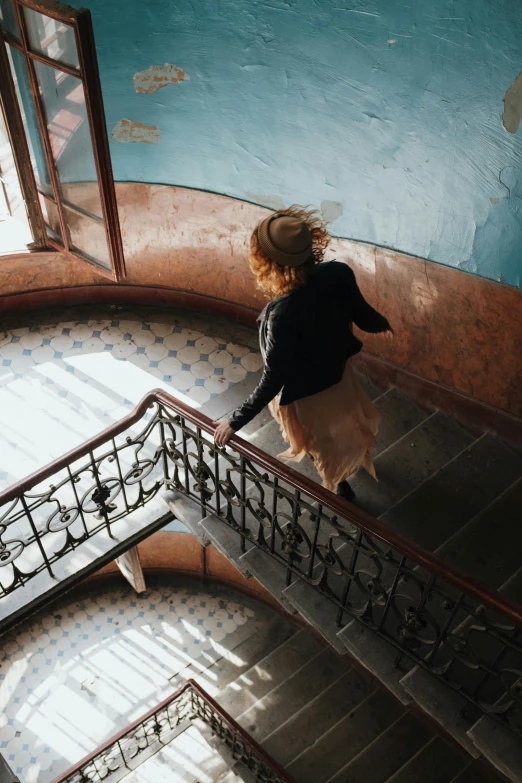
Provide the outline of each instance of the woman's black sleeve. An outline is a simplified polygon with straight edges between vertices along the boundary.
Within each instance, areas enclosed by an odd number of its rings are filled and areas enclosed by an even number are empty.
[[[280,392],[287,378],[292,354],[290,334],[287,328],[283,329],[278,318],[272,316],[267,333],[267,340],[265,364],[263,373],[259,383],[254,391],[241,406],[237,408],[229,419],[229,425],[236,431],[245,426],[269,404]]]
[[[353,322],[362,330],[369,333],[377,333],[386,331],[390,329],[390,325],[387,319],[377,311],[366,301],[359,288],[354,273],[347,265],[346,268],[350,273],[352,290],[352,314]]]

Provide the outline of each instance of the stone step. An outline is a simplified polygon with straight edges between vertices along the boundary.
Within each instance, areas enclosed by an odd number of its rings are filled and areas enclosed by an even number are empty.
[[[420,750],[425,747],[431,738],[432,734],[415,716],[407,713],[401,717],[363,750],[327,782],[332,783],[384,783]]]
[[[325,783],[393,724],[402,714],[402,709],[393,697],[383,692],[376,691],[353,710],[349,712],[333,727],[286,767],[289,774],[300,783]]]
[[[168,507],[176,519],[185,525],[190,532],[198,539],[203,546],[208,546],[210,541],[200,526],[200,522],[204,513],[199,505],[178,491],[174,490],[168,490],[163,493],[163,497]]]
[[[478,758],[479,752],[467,733],[473,722],[472,718],[468,717],[470,707],[467,700],[454,691],[447,687],[434,675],[418,666],[416,666],[401,680],[401,684],[412,699],[429,715],[473,757]]]
[[[248,637],[240,639],[235,646],[230,646],[230,636],[227,640],[227,649],[219,646],[214,650],[207,653],[205,657],[205,666],[200,666],[195,662],[184,668],[174,677],[169,680],[175,689],[188,679],[194,679],[214,698],[230,683],[235,681],[238,677],[293,637],[299,632],[284,617],[277,615],[267,608],[272,616],[267,627],[265,623],[261,623],[261,627]]]
[[[451,783],[492,783],[492,776],[482,772],[477,763],[470,764],[451,781]]]
[[[345,673],[347,668],[346,663],[335,654],[331,649],[325,648],[298,670],[288,676],[288,678],[236,718],[249,734],[259,742],[276,731],[282,724],[291,719],[294,715],[327,689]]]
[[[396,389],[392,388],[377,398],[374,402],[382,415],[374,451],[374,458],[419,425],[432,414],[404,395]]]
[[[209,515],[199,523],[199,527],[204,537],[208,539],[247,579],[252,575],[241,558],[244,553],[241,550],[241,537],[238,532],[229,527],[228,525],[213,515]],[[250,542],[245,540],[246,551],[249,551],[254,545]]]
[[[441,723],[448,732],[474,757],[478,756],[477,748],[469,733],[475,722],[474,717],[479,715],[478,710],[468,703],[466,699],[448,688],[443,689],[443,685],[435,676],[420,667],[415,667],[401,681],[402,686],[421,708]],[[522,567],[502,585],[498,591],[516,601],[522,600]],[[494,704],[500,695],[505,693],[502,683],[496,678],[490,678],[490,682],[482,687],[481,691],[476,694],[479,699]],[[492,652],[491,643],[474,635],[473,640],[474,653],[479,656],[482,650],[488,645],[489,659],[494,660],[500,652],[500,648]],[[515,670],[519,664],[519,658],[515,653],[503,653],[503,664],[506,669],[510,667]],[[504,615],[487,610],[489,621],[505,626],[510,623]],[[466,682],[466,674],[470,674],[469,688],[475,687],[474,669],[463,666],[459,670],[463,682]],[[455,632],[465,632],[475,621],[471,618],[467,618]],[[453,654],[450,648],[448,656],[452,658]],[[442,666],[445,660],[436,663]]]
[[[263,747],[280,764],[285,767],[315,744],[350,712],[367,699],[375,690],[368,680],[361,676],[355,669],[351,669],[281,725],[271,734],[263,739]]]
[[[338,608],[333,602],[321,594],[316,588],[300,579],[299,579],[283,591],[284,596],[314,629],[318,631],[337,652],[342,654],[346,652],[345,646],[338,636],[339,629],[337,624]]]
[[[212,776],[211,780],[217,783],[248,783],[256,783],[256,776],[247,768],[242,763],[237,761],[237,756],[224,740],[214,734],[212,726],[198,718],[192,722],[211,749],[213,749],[223,762],[224,770],[218,771],[216,776]],[[148,780],[142,783],[152,783]],[[199,779],[194,783],[201,783]]]
[[[239,774],[240,768],[237,772],[232,769],[226,773],[224,777],[220,777],[215,783],[251,783],[244,774]]]
[[[381,519],[393,529],[414,541],[421,546],[433,551],[440,547],[469,521],[490,504],[522,475],[522,458],[492,436],[486,434],[445,465],[435,474],[383,515]]]
[[[464,757],[440,738],[435,737],[423,748],[386,781],[386,783],[452,783],[456,775],[460,774],[468,763]]]
[[[374,461],[379,481],[377,482],[362,469],[350,479],[350,483],[357,496],[357,505],[377,517],[384,513],[472,443],[476,438],[442,413],[437,412],[424,420],[414,429],[376,457]]]
[[[322,648],[320,642],[304,631],[299,631],[272,651],[265,657],[222,689],[219,698],[220,705],[234,718],[242,714],[252,707],[262,698],[304,666],[320,652]]]
[[[520,552],[522,545],[522,527],[520,523],[520,510],[522,506],[522,477],[438,549],[436,553],[447,562],[470,576],[496,589],[510,578],[520,567]]]
[[[255,546],[239,558],[243,568],[249,571],[272,595],[281,605],[288,612],[295,613],[295,608],[285,597],[283,593],[284,589],[288,586],[287,581],[288,572],[286,567],[281,563],[268,555],[258,547]],[[291,579],[295,579],[295,575],[291,574]]]
[[[247,768],[243,763],[240,762],[235,764],[233,771],[234,775],[237,775],[235,779],[240,781],[243,783],[258,783],[259,779],[255,772]],[[218,783],[222,783],[219,780]]]
[[[519,783],[522,779],[522,739],[490,718],[484,716],[469,730],[468,735],[474,744],[484,757],[513,783]]]
[[[350,655],[354,658],[382,683],[405,705],[411,703],[411,697],[405,690],[401,682],[402,678],[412,669],[413,665],[410,659],[406,656],[400,656],[399,651],[391,644],[366,627],[359,620],[353,620],[338,632],[337,636]]]

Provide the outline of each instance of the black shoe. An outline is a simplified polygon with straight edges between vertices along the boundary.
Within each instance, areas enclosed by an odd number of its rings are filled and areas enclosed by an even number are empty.
[[[355,493],[347,481],[343,480],[338,486],[337,489],[336,494],[346,500],[352,502],[354,501],[356,496]]]

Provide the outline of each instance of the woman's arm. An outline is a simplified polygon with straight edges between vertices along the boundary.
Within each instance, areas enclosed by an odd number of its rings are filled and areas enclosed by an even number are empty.
[[[353,271],[348,265],[343,265],[346,271],[344,273],[347,277],[352,293],[352,314],[353,322],[362,330],[369,333],[393,332],[387,319],[377,311],[366,301],[359,288]]]
[[[285,324],[284,330],[279,317],[270,316],[271,320],[268,326],[265,364],[263,373],[259,383],[256,388],[243,404],[236,409],[227,421],[220,423],[215,435],[215,441],[218,446],[224,446],[236,431],[245,426],[273,400],[281,390],[288,376],[289,366],[291,359],[291,343],[290,332]]]

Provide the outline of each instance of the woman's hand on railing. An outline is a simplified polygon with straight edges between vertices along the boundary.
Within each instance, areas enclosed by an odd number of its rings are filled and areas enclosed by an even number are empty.
[[[214,438],[215,442],[218,447],[224,447],[230,440],[235,433],[235,432],[226,420],[219,423],[216,429],[214,434]]]

